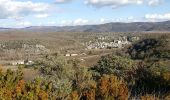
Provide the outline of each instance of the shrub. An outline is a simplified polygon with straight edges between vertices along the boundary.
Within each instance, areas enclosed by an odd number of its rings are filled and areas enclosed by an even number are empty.
[[[137,43],[133,44],[127,51],[131,56],[134,59],[149,59],[149,60],[153,59],[157,60],[162,59],[169,59],[170,57],[170,45],[169,36],[161,36],[163,37],[155,38],[150,38],[142,40]]]
[[[113,75],[105,75],[102,77],[101,78],[98,83],[98,88],[97,92],[98,90],[97,94],[98,92],[97,98],[104,100],[128,100],[129,95],[129,91],[127,86],[125,82],[121,79],[120,79],[117,77]]]
[[[114,74],[118,76],[119,77],[127,78],[127,77],[129,73],[129,71],[130,71],[136,67],[136,65],[134,61],[128,58],[117,56],[113,55],[109,55],[107,56],[103,56],[99,61],[97,65],[92,68],[93,73],[94,71],[95,76],[99,76],[99,77],[103,75],[104,74]]]
[[[136,70],[134,70],[134,79],[133,79],[135,82],[132,88],[132,93],[133,95],[142,94],[153,93],[157,94],[162,93],[160,94],[165,94],[169,91],[170,86],[170,82],[164,78],[165,77],[169,77],[168,74],[165,74],[166,73],[162,72],[158,69],[154,70],[154,68],[151,68],[146,65],[143,63],[139,63],[139,64]],[[162,76],[163,74],[164,73],[164,77]],[[162,67],[157,67],[160,68]],[[170,72],[166,72],[168,73]]]

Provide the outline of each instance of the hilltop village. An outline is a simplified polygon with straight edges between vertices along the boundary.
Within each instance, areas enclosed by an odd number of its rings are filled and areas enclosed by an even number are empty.
[[[64,55],[64,56],[69,57],[84,56],[89,55],[87,54],[91,54],[92,53],[88,53],[90,52],[98,50],[101,51],[99,50],[103,51],[113,49],[117,49],[124,48],[126,46],[130,45],[139,40],[140,40],[140,37],[136,36],[119,36],[113,37],[115,36],[98,35],[100,36],[96,36],[92,39],[86,42],[82,43],[83,46],[85,51],[83,52],[77,52],[71,51],[70,53],[69,49]],[[87,53],[88,50],[89,52]]]
[[[132,42],[140,40],[139,39],[139,37],[131,37],[123,36],[115,38],[113,37],[104,37],[100,36],[94,41],[90,41],[85,43],[84,45],[85,45],[87,49],[103,49],[118,48],[122,48],[126,46],[127,45],[132,44]]]

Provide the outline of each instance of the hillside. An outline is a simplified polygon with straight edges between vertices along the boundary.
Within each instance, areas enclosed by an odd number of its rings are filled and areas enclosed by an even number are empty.
[[[40,32],[38,31],[47,32],[169,32],[170,30],[170,21],[165,21],[163,22],[141,22],[125,23],[109,23],[97,25],[90,25],[74,26],[65,26],[61,27],[57,26],[32,26],[24,28],[18,29],[12,29],[13,30],[22,30],[27,31]],[[4,28],[0,28],[0,30],[4,30]],[[8,29],[8,30],[12,30],[10,29]]]

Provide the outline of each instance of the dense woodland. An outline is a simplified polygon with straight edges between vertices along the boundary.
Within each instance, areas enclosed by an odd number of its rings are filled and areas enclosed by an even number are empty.
[[[53,55],[46,55],[41,59],[37,59],[36,63],[31,66],[40,71],[40,76],[31,81],[24,80],[23,77],[22,68],[29,66],[20,65],[17,71],[8,70],[5,72],[0,69],[0,99],[5,100],[127,100],[131,99],[138,100],[170,100],[170,39],[169,35],[162,35],[157,37],[150,37],[148,36],[130,46],[106,56],[101,57],[97,64],[93,66],[84,66],[80,64],[80,61],[75,59],[69,60],[64,59],[57,54]]]

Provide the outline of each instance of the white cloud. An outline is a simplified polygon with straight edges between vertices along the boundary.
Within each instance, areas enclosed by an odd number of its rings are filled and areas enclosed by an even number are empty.
[[[133,16],[130,16],[126,19],[131,20],[135,19],[134,18]]]
[[[104,23],[105,21],[104,17],[103,19],[102,17],[100,20],[100,23]]]
[[[89,23],[89,21],[88,20],[79,18],[80,19],[75,19],[77,20],[73,21],[73,25],[85,25]]]
[[[27,1],[11,0],[1,0],[0,3],[0,12],[1,10],[0,19],[16,18],[16,19],[25,17],[25,16],[33,14],[42,13],[48,12],[48,10],[50,7],[50,5],[49,4],[41,3],[34,3],[31,1]]]
[[[89,5],[91,5],[97,7],[102,7],[109,6],[113,8],[114,8],[126,5],[133,4],[142,4],[144,0],[87,0],[85,3]]]
[[[38,18],[45,18],[49,16],[50,15],[45,13],[43,14],[36,14],[35,17]]]
[[[170,13],[167,13],[163,14],[147,14],[145,15],[145,19],[148,21],[163,21],[170,20]]]
[[[71,0],[57,0],[54,2],[59,3],[63,4],[61,3],[67,3],[73,1]]]
[[[117,18],[112,21],[116,22],[122,22],[123,20],[123,18]]]
[[[148,5],[152,6],[156,6],[160,4],[161,4],[162,0],[149,0],[148,3]]]
[[[161,4],[164,0],[86,0],[85,3],[92,6],[96,7],[100,7],[98,8],[103,7],[110,7],[115,8],[128,5],[132,5],[133,3],[133,5],[148,4],[150,6],[157,6]]]
[[[99,24],[103,24],[111,22],[111,19],[104,18],[100,18],[100,20],[94,23]]]
[[[72,21],[70,20],[61,20],[60,25],[61,26],[68,26],[72,25]]]
[[[60,26],[72,26],[81,25],[85,25],[90,24],[90,21],[85,19],[79,18],[75,20],[63,20],[60,22]]]
[[[22,21],[24,22],[20,22],[15,25],[18,27],[27,27],[32,25],[32,23],[28,21]]]
[[[57,23],[55,21],[51,21],[47,23],[50,25],[55,25]]]
[[[126,20],[125,18],[125,22],[137,22],[139,20],[137,19],[133,16],[129,16],[129,18],[128,16]]]
[[[102,18],[94,20],[90,20],[79,18],[75,20],[61,20],[59,25],[62,26],[69,26],[84,25],[95,25],[108,23],[113,22],[134,22],[143,21],[140,19],[136,19],[135,17],[131,16],[130,16],[126,18],[116,18],[114,19]]]

